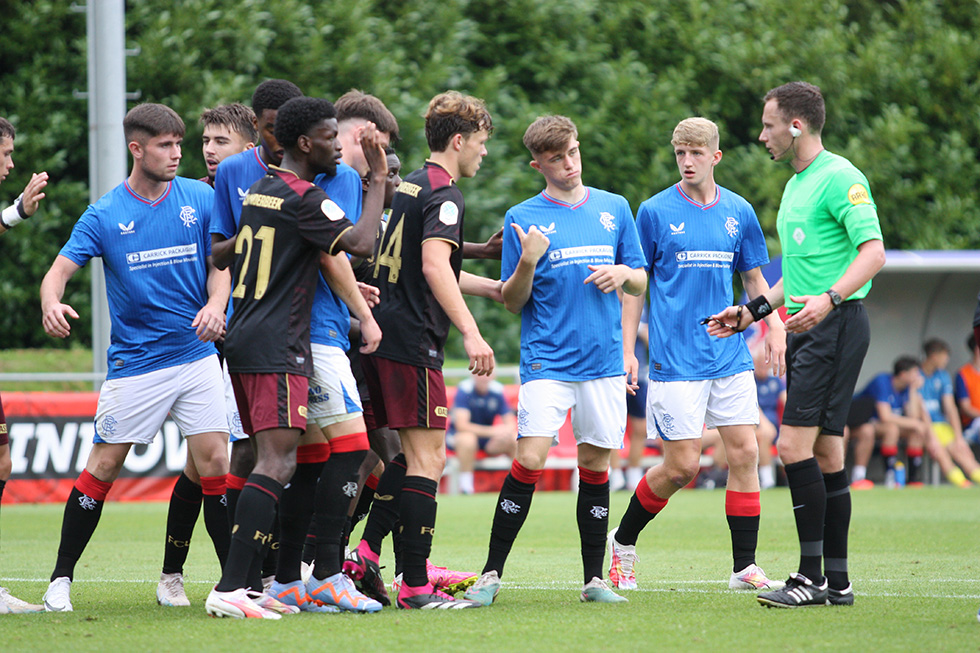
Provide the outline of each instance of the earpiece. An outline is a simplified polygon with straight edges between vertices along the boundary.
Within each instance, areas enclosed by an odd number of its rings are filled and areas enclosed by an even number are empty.
[[[793,138],[795,138],[799,137],[802,133],[800,129],[796,127],[791,125],[789,128],[789,132]]]

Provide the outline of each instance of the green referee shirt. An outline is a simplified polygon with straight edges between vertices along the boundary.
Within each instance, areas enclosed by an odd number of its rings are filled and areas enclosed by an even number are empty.
[[[868,240],[882,240],[878,216],[866,177],[845,158],[824,149],[806,169],[792,177],[785,186],[777,217],[777,228],[782,248],[782,267],[786,306],[789,314],[800,310],[804,305],[790,301],[790,295],[818,295],[827,291],[842,275],[857,255],[857,247]],[[861,299],[867,295],[871,287],[870,281],[847,299]]]

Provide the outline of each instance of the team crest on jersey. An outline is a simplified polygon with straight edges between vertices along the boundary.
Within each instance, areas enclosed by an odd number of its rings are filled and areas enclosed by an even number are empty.
[[[345,215],[344,211],[332,200],[328,198],[323,200],[321,204],[321,211],[330,221],[337,221],[343,218]]]
[[[459,210],[457,205],[451,201],[446,201],[441,204],[439,215],[439,221],[448,226],[452,226],[458,224],[459,214]]]
[[[727,217],[724,225],[727,232],[729,236],[734,238],[738,233],[738,222],[733,216]]]
[[[120,229],[120,235],[124,235],[131,234],[135,233],[134,226],[134,221],[130,221],[128,224],[118,223],[116,224]]]
[[[604,229],[609,232],[614,231],[616,227],[615,223],[615,219],[613,215],[604,211],[599,213],[599,220]]]
[[[237,190],[239,198],[240,201],[244,203],[245,198],[247,197],[249,193],[249,189],[243,189],[240,187],[238,187]]]
[[[185,227],[191,227],[197,223],[197,216],[194,208],[190,206],[182,206],[179,216]]]
[[[675,226],[674,224],[670,223],[669,226],[671,230],[671,235],[679,235],[685,233],[685,223],[681,221],[680,225]]]
[[[806,239],[806,235],[802,228],[798,227],[794,230],[792,236],[793,240],[798,244],[796,245],[802,245],[804,240]]]

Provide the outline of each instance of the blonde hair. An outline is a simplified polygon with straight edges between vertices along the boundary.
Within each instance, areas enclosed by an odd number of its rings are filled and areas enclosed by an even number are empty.
[[[537,118],[527,129],[523,138],[523,143],[533,156],[546,152],[552,152],[562,150],[573,139],[577,138],[577,127],[568,117],[557,115],[548,115]]]
[[[696,147],[705,146],[713,150],[718,150],[720,140],[718,127],[713,121],[700,117],[693,117],[682,120],[674,129],[671,142],[673,146],[684,144]]]

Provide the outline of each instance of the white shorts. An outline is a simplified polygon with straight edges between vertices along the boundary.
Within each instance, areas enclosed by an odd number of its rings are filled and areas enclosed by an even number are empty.
[[[577,444],[587,443],[605,449],[622,449],[626,425],[626,379],[624,375],[577,382],[543,379],[530,381],[520,386],[518,406],[518,437],[552,437],[554,444],[558,444],[558,433],[571,408],[572,426]]]
[[[309,383],[308,408],[308,417],[322,428],[337,423],[347,421],[361,415],[363,411],[355,379],[352,373],[349,360],[344,351],[338,347],[313,343],[311,347],[314,369],[314,374]]]
[[[703,427],[713,428],[734,425],[756,425],[760,422],[757,389],[752,371],[746,371],[731,376],[709,380],[663,382],[650,380],[647,393],[647,439],[662,438],[667,441],[695,439],[701,438]]]
[[[221,369],[216,354],[196,361],[136,376],[106,380],[100,391],[95,422],[94,443],[146,444],[151,443],[169,414],[185,437],[208,432],[229,433],[226,412]]]
[[[243,431],[241,419],[229,373],[226,360],[222,365],[222,375],[224,387],[225,408],[230,432],[230,442],[234,442],[250,437]]]

